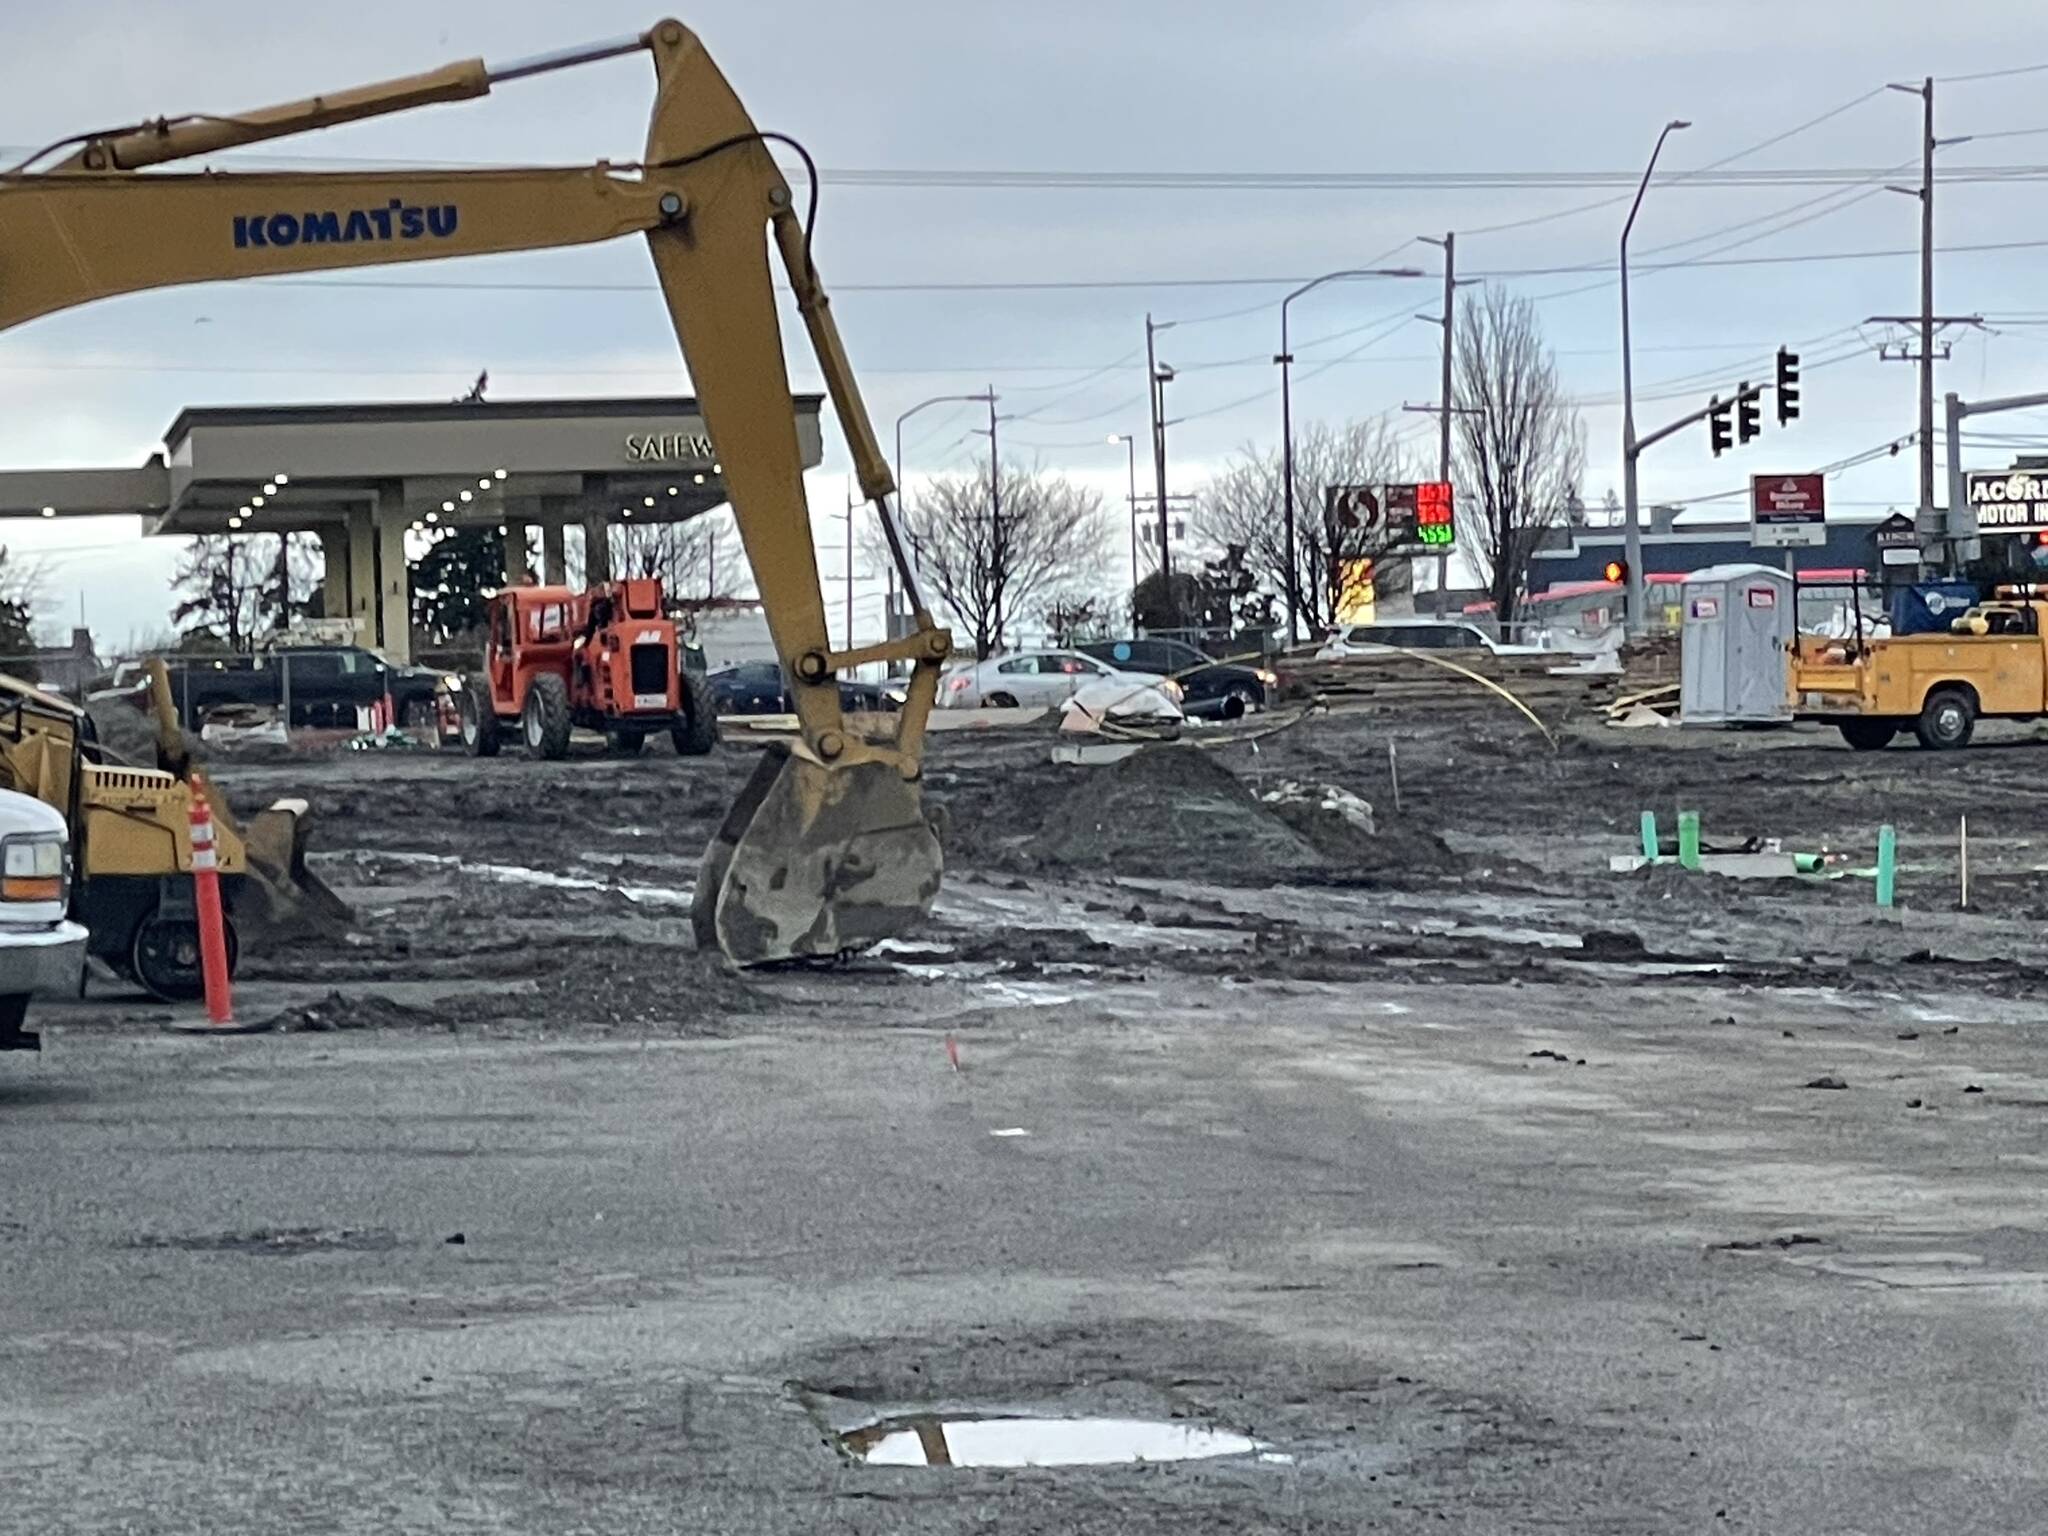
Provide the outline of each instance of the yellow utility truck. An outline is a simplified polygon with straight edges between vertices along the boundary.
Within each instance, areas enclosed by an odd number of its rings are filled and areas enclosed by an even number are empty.
[[[2048,602],[2032,588],[2000,588],[1993,600],[1979,604],[1951,622],[1950,632],[1864,638],[1799,637],[1788,675],[1794,717],[1836,725],[1851,748],[1868,751],[1885,748],[1900,731],[1911,729],[1922,746],[1932,750],[1966,746],[1979,718],[2033,719],[2048,716]]]

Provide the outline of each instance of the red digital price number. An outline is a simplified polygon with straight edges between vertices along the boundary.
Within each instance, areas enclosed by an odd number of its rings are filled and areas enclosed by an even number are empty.
[[[1452,485],[1447,482],[1421,482],[1415,488],[1415,523],[1418,542],[1427,547],[1447,546],[1455,542]]]

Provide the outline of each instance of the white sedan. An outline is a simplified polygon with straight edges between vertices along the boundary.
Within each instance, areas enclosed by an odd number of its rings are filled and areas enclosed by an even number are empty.
[[[1096,683],[1127,684],[1133,692],[1164,693],[1177,704],[1181,690],[1176,683],[1154,676],[1123,672],[1079,651],[1047,649],[996,655],[977,663],[966,663],[946,671],[940,682],[938,704],[944,708],[1060,707],[1082,686]]]
[[[1315,654],[1318,661],[1360,656],[1387,655],[1406,650],[1484,650],[1496,655],[1549,655],[1542,647],[1500,642],[1478,626],[1462,620],[1418,618],[1397,621],[1358,623],[1342,626],[1331,631]]]

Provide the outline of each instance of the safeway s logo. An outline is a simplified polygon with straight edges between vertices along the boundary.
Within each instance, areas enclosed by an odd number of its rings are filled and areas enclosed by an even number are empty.
[[[426,238],[448,239],[458,232],[460,206],[453,204],[428,206],[412,205],[394,197],[384,207],[233,216],[233,241],[235,248],[287,248],[303,244],[379,243]]]

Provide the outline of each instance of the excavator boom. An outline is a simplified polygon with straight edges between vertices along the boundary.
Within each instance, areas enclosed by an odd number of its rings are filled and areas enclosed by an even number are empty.
[[[235,116],[191,115],[61,141],[0,179],[0,329],[105,296],[179,284],[566,246],[644,233],[707,427],[715,443],[772,636],[792,684],[801,741],[765,759],[708,849],[695,894],[698,937],[742,965],[837,954],[911,927],[928,911],[941,875],[941,853],[918,804],[923,735],[951,638],[933,622],[895,529],[889,498],[895,493],[811,258],[810,232],[762,135],[694,34],[668,19],[639,36],[492,68],[480,61]],[[401,110],[487,94],[493,84],[641,50],[655,64],[656,96],[644,159],[632,165],[468,171],[146,174],[140,169]],[[875,505],[917,619],[913,634],[854,652],[830,647],[768,254],[772,246],[785,270],[866,494]],[[870,659],[902,659],[914,668],[892,740],[868,741],[848,734],[839,704],[838,673]],[[34,164],[69,150],[46,170]]]

